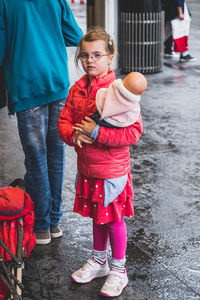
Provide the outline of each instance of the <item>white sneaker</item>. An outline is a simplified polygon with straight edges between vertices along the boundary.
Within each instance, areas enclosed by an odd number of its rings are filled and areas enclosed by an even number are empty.
[[[94,262],[92,259],[88,259],[88,260],[84,265],[84,266],[75,272],[71,275],[72,280],[78,283],[88,283],[93,280],[93,279],[107,276],[110,270],[108,264],[107,259],[104,265],[99,264]]]
[[[114,270],[111,270],[108,275],[107,279],[102,288],[100,292],[100,293],[102,296],[111,297],[116,297],[120,295],[125,287],[128,285],[128,280],[127,273],[121,273]]]

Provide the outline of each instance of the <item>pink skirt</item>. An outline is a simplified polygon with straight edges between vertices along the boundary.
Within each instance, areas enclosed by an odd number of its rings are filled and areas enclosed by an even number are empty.
[[[85,217],[89,217],[93,219],[96,224],[105,224],[109,222],[120,222],[122,217],[125,216],[133,218],[134,217],[133,202],[133,197],[134,195],[132,183],[132,176],[130,171],[128,174],[128,179],[125,187],[123,191],[106,207],[103,206],[104,202],[104,179],[90,178],[84,176],[80,174],[78,180],[75,200],[74,207],[73,211]]]

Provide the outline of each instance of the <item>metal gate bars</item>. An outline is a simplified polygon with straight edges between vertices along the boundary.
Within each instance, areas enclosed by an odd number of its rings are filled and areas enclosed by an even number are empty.
[[[153,73],[161,71],[162,67],[163,31],[163,27],[164,17],[162,12],[146,12],[142,13],[138,12],[137,13],[131,12],[120,12],[120,63],[121,69],[123,73],[128,73],[132,71],[135,71],[147,74],[148,73]]]

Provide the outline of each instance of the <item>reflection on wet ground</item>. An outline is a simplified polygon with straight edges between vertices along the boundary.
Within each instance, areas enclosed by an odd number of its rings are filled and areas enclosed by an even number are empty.
[[[165,75],[160,78],[155,75],[149,78],[149,89],[141,101],[144,126],[144,133],[142,138],[131,151],[133,179],[135,190],[135,221],[128,221],[129,229],[132,233],[129,242],[131,249],[143,254],[142,266],[150,263],[150,274],[160,278],[159,283],[152,287],[152,277],[149,284],[161,299],[199,299],[200,295],[199,280],[199,255],[200,237],[198,224],[199,220],[199,204],[200,154],[199,115],[200,109],[199,96],[199,74],[192,72],[198,66],[184,66],[185,71],[183,75],[183,68],[177,68],[172,72],[165,68]],[[128,257],[134,257],[134,261],[137,261],[137,269],[140,264],[140,259],[128,252]],[[163,272],[159,269],[165,269],[167,273]],[[179,284],[182,290],[178,289]]]

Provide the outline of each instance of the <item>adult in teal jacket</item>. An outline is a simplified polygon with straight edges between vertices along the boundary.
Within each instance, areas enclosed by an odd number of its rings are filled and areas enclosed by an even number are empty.
[[[66,47],[76,46],[82,37],[82,32],[77,24],[69,6],[65,0],[0,0],[0,64],[4,69],[6,80],[8,100],[8,107],[11,114],[16,113],[19,133],[20,138],[25,155],[25,161],[26,173],[24,178],[26,190],[30,195],[34,203],[35,211],[35,229],[37,244],[46,244],[50,242],[52,237],[56,238],[62,235],[62,231],[59,225],[59,221],[62,214],[61,206],[62,200],[61,194],[64,176],[65,150],[64,143],[59,139],[57,127],[58,119],[68,93],[69,86],[68,63]]]

